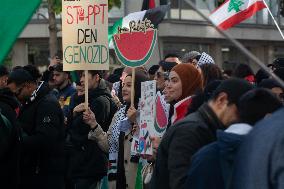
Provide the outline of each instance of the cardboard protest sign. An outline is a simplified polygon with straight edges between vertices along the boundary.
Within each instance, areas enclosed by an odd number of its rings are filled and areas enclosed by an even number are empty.
[[[109,68],[108,34],[108,1],[104,0],[62,0],[62,31],[63,53],[63,59],[64,71],[83,70],[108,70]]]
[[[150,140],[151,133],[151,127],[154,127],[155,119],[155,110],[156,88],[156,81],[147,81],[141,83],[141,90],[140,111],[140,117],[139,126],[140,130],[139,134],[139,138],[137,138],[132,141],[131,150],[134,153],[145,155],[152,155],[152,144]]]
[[[157,38],[157,31],[154,27],[150,20],[146,19],[142,21],[141,20],[137,21],[131,21],[129,24],[129,28],[127,27],[122,28],[118,27],[118,34],[113,35],[114,48],[117,56],[120,62],[126,66],[131,67],[138,67],[143,65],[147,63],[151,56],[153,52]]]

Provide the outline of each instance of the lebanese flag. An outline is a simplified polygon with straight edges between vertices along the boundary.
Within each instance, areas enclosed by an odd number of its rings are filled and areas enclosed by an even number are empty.
[[[209,18],[210,18],[215,25],[219,28],[223,30],[226,30],[234,26],[234,25],[238,24],[254,15],[256,12],[261,10],[264,8],[266,8],[265,3],[261,0],[227,0],[219,7],[214,11],[211,14]]]

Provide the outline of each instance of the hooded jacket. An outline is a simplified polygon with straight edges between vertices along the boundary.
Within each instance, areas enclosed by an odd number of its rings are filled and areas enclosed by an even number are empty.
[[[246,134],[248,134],[252,128],[250,125],[244,124],[232,124],[226,131],[218,130],[217,133],[217,141],[210,144],[204,147],[195,154],[192,159],[192,164],[188,172],[186,184],[185,188],[188,189],[226,189],[230,188],[235,159],[237,153],[240,145],[244,138]]]
[[[224,127],[215,114],[211,108],[207,104],[203,104],[198,110],[198,111],[185,117],[184,119],[171,126],[167,132],[164,136],[158,149],[157,158],[156,163],[151,182],[151,189],[165,189],[170,188],[174,189],[179,188],[183,188],[185,184],[187,171],[191,164],[191,158],[199,149],[207,144],[212,142],[216,140],[216,129],[224,129]]]
[[[55,96],[50,93],[48,86],[44,83],[42,83],[27,103],[22,106],[18,119],[21,126],[24,132],[22,147],[21,162],[21,172],[22,188],[62,188],[64,171],[64,120],[63,113]]]
[[[1,114],[7,118],[11,124],[12,128],[8,135],[0,139],[0,170],[1,186],[8,186],[12,189],[18,187],[19,181],[19,171],[20,149],[20,130],[16,122],[17,112],[19,109],[19,103],[12,92],[8,88],[0,89],[0,108]],[[3,123],[1,119],[0,123],[0,127],[3,127]]]

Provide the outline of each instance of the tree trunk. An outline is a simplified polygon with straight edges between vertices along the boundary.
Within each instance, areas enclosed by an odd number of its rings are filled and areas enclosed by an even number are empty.
[[[49,56],[52,58],[57,54],[58,50],[57,32],[56,20],[54,8],[54,0],[48,0],[48,4],[49,26],[49,31],[50,35],[49,40]]]

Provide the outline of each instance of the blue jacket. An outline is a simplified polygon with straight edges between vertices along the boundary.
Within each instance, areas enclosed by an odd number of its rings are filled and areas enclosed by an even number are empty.
[[[234,165],[235,156],[242,141],[245,135],[250,131],[252,127],[246,124],[234,124],[225,131],[219,130],[217,132],[217,141],[210,144],[204,147],[193,156],[192,163],[188,175],[185,188],[190,189],[222,189],[229,188],[231,181],[232,174]]]
[[[253,130],[246,138],[240,147],[235,164],[235,169],[233,177],[233,189],[284,189],[284,107],[278,111],[274,113],[269,117],[256,124]]]

